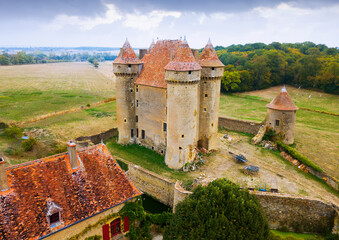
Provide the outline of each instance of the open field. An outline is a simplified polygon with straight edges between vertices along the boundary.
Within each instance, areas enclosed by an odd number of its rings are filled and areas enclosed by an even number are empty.
[[[115,85],[113,80],[94,68],[88,62],[71,62],[69,63],[35,64],[31,65],[0,66],[0,81],[1,85],[0,94],[0,121],[9,122],[26,120],[30,118],[54,112],[82,106],[115,96]],[[106,70],[104,63],[102,68]]]
[[[299,109],[297,112],[295,131],[295,139],[296,149],[309,158],[331,175],[339,179],[339,117],[337,116],[321,113],[303,110]],[[261,121],[265,120],[266,110],[266,101],[271,101],[279,92],[282,86],[274,87],[264,90],[232,95],[221,95],[220,104],[220,114],[237,118]],[[339,96],[298,89],[287,85],[287,89],[297,106],[301,106],[307,108],[335,113],[339,113]],[[311,98],[307,97],[312,93]]]

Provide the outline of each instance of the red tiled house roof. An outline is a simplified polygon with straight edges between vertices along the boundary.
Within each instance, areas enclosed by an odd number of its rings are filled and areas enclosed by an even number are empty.
[[[141,64],[142,62],[136,55],[130,44],[127,39],[126,40],[123,46],[120,51],[119,55],[118,56],[113,62],[113,63],[120,64]]]
[[[300,109],[293,103],[293,101],[290,96],[286,90],[285,85],[280,92],[270,103],[266,105],[267,108],[284,111],[292,111]]]
[[[220,61],[212,44],[210,40],[209,40],[199,58],[199,62],[200,66],[205,67],[224,67],[224,64]]]
[[[185,39],[175,53],[175,57],[174,58],[170,63],[165,66],[165,70],[180,71],[201,70],[201,66],[197,63],[187,42]]]
[[[144,62],[143,67],[139,76],[135,82],[135,84],[145,85],[150,86],[162,88],[167,88],[167,84],[165,80],[165,72],[164,68],[171,60],[171,55],[173,51],[175,55],[177,50],[181,44],[181,40],[158,40],[154,46],[150,45],[149,53],[144,56],[143,61]]]
[[[7,177],[9,184],[9,190],[0,193],[0,239],[36,239],[52,232],[47,221],[47,202],[52,200],[56,205],[62,209],[61,215],[62,225],[57,228],[62,228],[126,201],[141,194],[127,177],[110,154],[105,145],[100,144],[95,146],[90,147],[77,151],[79,168],[72,170],[67,153],[60,154],[31,162],[7,168]]]

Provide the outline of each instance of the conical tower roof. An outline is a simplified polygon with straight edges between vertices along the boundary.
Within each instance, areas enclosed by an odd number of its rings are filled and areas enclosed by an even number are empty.
[[[126,40],[123,46],[120,51],[119,55],[118,56],[113,62],[113,63],[124,64],[141,64],[142,62],[137,56],[131,46],[127,39]]]
[[[210,40],[210,38],[204,49],[202,53],[199,58],[199,64],[203,67],[224,67],[224,64],[220,61],[212,44]]]
[[[147,49],[147,54],[150,54],[152,51],[155,45],[155,44],[154,40],[153,40],[148,50]]]
[[[267,104],[266,107],[272,109],[284,111],[284,110],[289,111],[297,110],[299,109],[293,102],[285,87],[285,85],[280,92],[271,102],[272,103]]]
[[[201,70],[201,66],[197,63],[187,42],[185,38],[181,45],[177,50],[175,53],[174,59],[169,63],[165,66],[165,70],[181,71],[200,70]]]

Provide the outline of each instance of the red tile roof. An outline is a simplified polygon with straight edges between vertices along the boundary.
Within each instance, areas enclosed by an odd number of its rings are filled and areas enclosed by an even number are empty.
[[[199,58],[199,64],[203,67],[224,67],[224,64],[220,61],[212,44],[210,40],[209,40],[202,53]]]
[[[65,153],[7,168],[7,173],[10,189],[4,192],[0,192],[0,239],[36,239],[52,232],[47,221],[47,213],[50,209],[51,202],[62,209],[61,215],[62,225],[55,228],[62,228],[126,201],[141,194],[127,177],[110,154],[105,145],[100,144],[95,146],[90,147],[77,151],[80,160],[78,169],[72,170],[67,154]]]
[[[300,109],[293,103],[293,101],[290,96],[286,90],[285,86],[284,86],[278,95],[268,104],[266,106],[271,109],[280,110],[285,111],[283,110],[290,111],[296,110]]]
[[[200,70],[201,70],[201,66],[197,63],[188,44],[186,40],[184,40],[181,45],[177,50],[175,53],[175,57],[174,58],[170,63],[165,66],[165,70],[181,71]]]
[[[144,56],[143,61],[144,62],[143,67],[139,76],[135,82],[135,84],[145,85],[150,86],[162,88],[167,88],[167,84],[165,80],[165,72],[164,68],[171,60],[171,54],[173,50],[174,54],[181,44],[181,40],[158,40],[154,46],[152,51]]]
[[[155,46],[154,40],[153,40],[148,50],[147,49],[147,54],[150,54],[154,48]]]
[[[142,62],[136,55],[130,44],[127,39],[126,40],[118,56],[113,62],[113,63],[120,64],[141,64]]]

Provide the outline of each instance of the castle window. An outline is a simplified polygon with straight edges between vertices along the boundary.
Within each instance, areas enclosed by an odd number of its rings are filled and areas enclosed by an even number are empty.
[[[131,129],[131,138],[135,137],[134,136],[134,129]]]
[[[129,64],[128,67],[131,68],[131,64]]]
[[[134,103],[131,103],[131,107],[135,106],[134,105]]]
[[[152,145],[151,149],[154,150],[154,147]]]
[[[164,152],[164,150],[161,150],[161,154],[165,153]]]
[[[120,233],[121,233],[121,222],[120,218],[119,218],[115,219],[115,220],[111,222],[110,226],[111,230],[111,237],[112,237]]]
[[[212,128],[214,125],[214,123],[211,123]]]
[[[188,74],[191,74],[193,72],[189,71]]]
[[[208,83],[206,82],[205,80],[204,84]]]
[[[208,110],[205,108],[202,110],[205,112]]]
[[[179,150],[182,150],[182,147],[179,147]]]
[[[136,132],[136,136],[138,139],[139,135],[139,132],[137,127]]]
[[[205,97],[208,97],[208,94],[205,94]]]
[[[184,138],[185,137],[183,133],[181,136],[181,138]]]
[[[136,115],[136,122],[138,122],[138,115]]]
[[[280,124],[280,120],[275,120],[275,126],[279,126]]]
[[[167,132],[167,123],[164,122],[163,125],[163,131],[166,132]]]
[[[127,121],[125,118],[124,120],[125,124]]]
[[[56,213],[55,213],[50,216],[49,217],[50,225],[57,224],[59,221],[60,223],[60,213],[58,212]]]
[[[139,101],[137,99],[137,104],[136,104],[138,108],[139,106]]]
[[[136,85],[136,92],[138,92],[138,85]]]
[[[130,89],[130,92],[133,92],[133,89]]]
[[[213,68],[212,66],[212,70],[215,70],[214,66]]]
[[[145,130],[142,130],[142,134],[140,135],[142,135],[142,139],[145,139]]]

